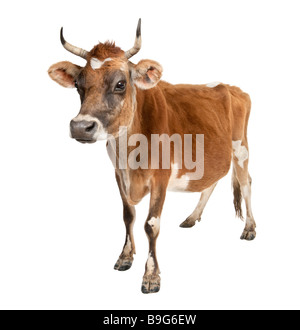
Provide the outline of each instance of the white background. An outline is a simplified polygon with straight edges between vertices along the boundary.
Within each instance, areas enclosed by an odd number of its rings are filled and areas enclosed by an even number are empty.
[[[19,1],[1,2],[0,14],[1,42],[1,126],[0,133],[1,159],[0,168],[0,308],[77,309],[262,309],[299,308],[300,245],[299,192],[299,121],[300,101],[299,80],[300,38],[299,1],[100,1]],[[142,18],[143,48],[133,61],[148,58],[159,61],[164,67],[164,79],[173,83],[204,83],[219,81],[239,86],[251,95],[253,105],[249,125],[250,171],[253,181],[253,210],[257,226],[257,239],[252,242],[239,241],[244,225],[234,214],[230,178],[230,173],[220,181],[206,208],[201,222],[191,229],[180,229],[179,224],[193,211],[200,194],[168,193],[162,216],[161,231],[157,248],[162,280],[160,293],[152,295],[143,295],[140,290],[148,249],[148,242],[143,228],[148,209],[149,197],[138,204],[135,231],[137,254],[132,268],[126,272],[118,272],[112,269],[123,247],[125,232],[122,217],[122,204],[114,177],[114,171],[106,153],[104,141],[88,146],[69,139],[69,121],[78,114],[80,103],[76,91],[62,88],[49,79],[46,69],[54,63],[65,59],[84,66],[84,60],[65,51],[59,41],[59,30],[63,25],[66,40],[88,50],[99,41],[113,40],[125,50],[133,45],[138,17]]]

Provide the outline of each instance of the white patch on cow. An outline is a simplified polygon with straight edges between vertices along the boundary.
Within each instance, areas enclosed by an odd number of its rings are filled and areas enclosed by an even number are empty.
[[[90,63],[91,66],[93,70],[100,69],[103,64],[108,61],[111,61],[111,58],[107,58],[103,61],[101,61],[96,58],[91,58]]]
[[[185,174],[178,178],[178,171],[179,173],[178,165],[176,164],[172,164],[171,167],[171,176],[170,176],[168,185],[167,189],[170,191],[185,191],[189,183],[189,179],[188,175]]]
[[[155,267],[154,259],[151,254],[152,253],[149,253],[147,261],[147,274],[151,274],[154,273]]]
[[[131,239],[130,241],[130,237],[128,234],[127,239],[127,241],[123,251],[125,255],[129,255],[131,252],[132,248]]]
[[[91,66],[93,70],[99,69],[102,65],[104,63],[96,58],[91,58],[90,63]]]
[[[241,187],[242,195],[244,199],[248,198],[250,195],[250,189],[249,185],[246,185]]]
[[[232,146],[234,150],[234,155],[237,157],[238,161],[238,165],[242,168],[244,168],[244,161],[248,159],[248,151],[246,147],[241,145],[242,141],[240,140],[236,140],[238,141],[232,141]]]
[[[80,114],[74,118],[73,121],[84,121],[82,120],[89,121],[95,121],[98,125],[97,130],[94,135],[93,138],[95,140],[104,140],[108,139],[109,135],[105,129],[104,128],[102,124],[99,120],[99,119],[90,115],[84,115]]]
[[[160,228],[160,218],[158,217],[152,217],[151,219],[147,221],[148,223],[152,228],[154,233],[157,234]]]
[[[98,126],[98,129],[94,136],[94,139],[99,140],[97,141],[102,140],[107,140],[109,138],[109,134],[107,132],[104,128],[102,124],[100,125],[102,126]]]
[[[212,82],[205,85],[208,86],[206,87],[213,88],[219,85],[220,84],[222,83],[220,82]]]

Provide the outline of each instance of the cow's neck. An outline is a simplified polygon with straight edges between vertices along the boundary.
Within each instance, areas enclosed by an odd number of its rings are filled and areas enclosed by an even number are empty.
[[[168,115],[166,102],[162,91],[159,85],[151,89],[147,90],[143,90],[137,89],[136,94],[136,100],[137,104],[136,109],[133,120],[131,125],[128,129],[128,135],[137,134],[143,134],[149,138],[150,138],[150,134],[157,134],[168,133]]]

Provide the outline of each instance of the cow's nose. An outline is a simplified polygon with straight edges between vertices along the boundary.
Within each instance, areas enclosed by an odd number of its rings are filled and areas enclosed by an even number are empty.
[[[89,142],[93,140],[94,133],[97,131],[98,125],[96,121],[88,121],[84,120],[80,121],[76,121],[72,120],[70,123],[71,136],[77,140],[81,142]]]

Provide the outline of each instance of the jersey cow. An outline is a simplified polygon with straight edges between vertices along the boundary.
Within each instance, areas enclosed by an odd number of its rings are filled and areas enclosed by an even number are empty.
[[[232,181],[236,215],[243,219],[241,205],[244,198],[247,211],[244,230],[240,239],[252,240],[256,237],[255,224],[251,208],[251,178],[248,172],[248,154],[247,127],[251,104],[249,96],[238,88],[220,83],[215,83],[204,85],[171,84],[160,80],[162,73],[162,65],[152,60],[141,60],[137,65],[128,60],[141,49],[141,21],[139,19],[134,46],[126,52],[109,42],[99,43],[89,52],[72,45],[65,40],[61,28],[61,42],[66,50],[86,60],[86,66],[82,67],[66,61],[57,63],[51,66],[48,72],[51,78],[62,86],[77,89],[81,100],[80,112],[70,123],[71,137],[82,143],[92,143],[98,140],[107,140],[107,149],[115,167],[115,174],[123,204],[123,214],[126,230],[125,244],[114,268],[123,272],[131,267],[135,250],[133,227],[135,220],[135,205],[150,192],[150,208],[144,227],[149,243],[149,252],[142,284],[142,293],[158,292],[160,288],[160,273],[156,251],[156,242],[160,229],[160,220],[167,190],[191,192],[201,192],[201,197],[194,211],[180,226],[184,228],[193,227],[201,218],[204,208],[218,181],[226,175],[233,163]],[[200,167],[193,173],[184,158],[187,154],[191,159],[190,163]],[[182,154],[178,153],[183,147],[190,150]],[[165,139],[169,144],[169,148],[163,148]],[[163,162],[169,159],[170,163],[169,167]],[[168,153],[168,157],[164,157],[163,152]],[[198,175],[191,175],[198,171]],[[158,151],[154,148],[155,143]]]

